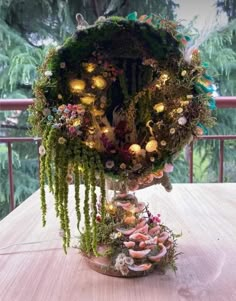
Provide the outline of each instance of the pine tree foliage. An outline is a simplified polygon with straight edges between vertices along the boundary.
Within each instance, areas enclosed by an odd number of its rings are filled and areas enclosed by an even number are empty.
[[[200,47],[202,59],[209,64],[209,73],[213,75],[216,80],[217,92],[221,95],[236,95],[236,88],[235,84],[236,78],[236,42],[235,38],[236,26],[236,20],[229,22],[228,26],[221,30],[212,32],[204,43]],[[208,174],[208,181],[216,182],[218,179],[219,157],[219,141],[201,141],[196,143],[196,156],[199,156],[200,164],[205,165],[205,169],[202,170],[202,179],[204,174]],[[235,134],[236,125],[235,110],[221,109],[216,111],[217,125],[211,129],[210,128],[209,134],[223,135]],[[225,143],[224,170],[225,168],[225,180],[231,182],[236,182],[236,177],[235,173],[236,163],[235,159],[236,141],[229,141]],[[204,164],[207,160],[208,164]]]

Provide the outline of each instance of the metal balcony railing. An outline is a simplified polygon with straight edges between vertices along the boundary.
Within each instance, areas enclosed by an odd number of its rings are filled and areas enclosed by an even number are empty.
[[[236,135],[205,135],[200,137],[195,141],[191,142],[190,146],[189,167],[189,182],[193,184],[193,162],[194,160],[193,155],[194,145],[197,140],[220,140],[219,157],[219,177],[218,181],[222,183],[223,182],[224,172],[223,166],[224,160],[224,141],[229,140],[236,140]],[[15,207],[14,196],[14,184],[12,162],[12,143],[27,142],[36,142],[39,148],[41,138],[21,137],[0,137],[0,143],[4,143],[7,144],[8,150],[8,160],[10,192],[10,208],[11,212]],[[0,111],[9,110],[25,110],[34,103],[34,99],[0,99]],[[228,109],[232,108],[236,108],[236,97],[228,97],[225,96],[221,97],[215,97],[216,105],[218,109],[224,108]]]

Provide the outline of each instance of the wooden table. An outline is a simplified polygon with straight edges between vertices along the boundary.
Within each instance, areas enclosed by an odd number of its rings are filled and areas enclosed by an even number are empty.
[[[53,198],[48,193],[48,222],[46,228],[41,228],[41,220],[38,191],[4,219],[0,223],[0,301],[93,301],[176,301],[180,300],[209,301],[236,301],[236,184],[177,184],[171,193],[167,193],[159,186],[152,187],[138,192],[139,200],[149,201],[152,211],[161,213],[162,221],[176,232],[182,232],[183,236],[179,240],[179,251],[185,253],[178,259],[178,270],[176,275],[169,270],[165,275],[152,274],[147,277],[132,279],[120,279],[101,275],[89,269],[75,247],[69,250],[68,255],[64,254],[60,243],[58,221],[54,218]],[[70,214],[73,221],[75,213],[72,207]]]

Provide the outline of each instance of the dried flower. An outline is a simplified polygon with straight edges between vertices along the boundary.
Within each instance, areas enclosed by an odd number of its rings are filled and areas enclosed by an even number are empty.
[[[66,179],[66,180],[68,184],[72,184],[73,182],[73,176],[71,174],[67,174]]]
[[[43,111],[43,115],[46,116],[50,115],[51,114],[51,110],[49,108],[45,108]]]
[[[65,62],[61,62],[60,64],[60,68],[64,69],[65,67],[66,69],[66,63]]]
[[[102,220],[101,215],[97,215],[96,217],[96,221],[100,223]]]
[[[46,154],[46,150],[44,146],[42,145],[40,145],[39,148],[39,152],[40,156],[44,156]]]
[[[64,137],[60,137],[58,140],[58,143],[62,145],[66,143],[66,139]]]
[[[109,237],[110,237],[111,240],[115,240],[117,238],[117,234],[114,232],[112,233],[111,233]]]
[[[125,168],[126,170],[126,164],[125,163],[121,163],[120,166],[120,168],[124,170]]]
[[[114,161],[110,160],[109,159],[106,163],[106,168],[108,169],[112,169],[113,168],[115,164],[114,165]]]

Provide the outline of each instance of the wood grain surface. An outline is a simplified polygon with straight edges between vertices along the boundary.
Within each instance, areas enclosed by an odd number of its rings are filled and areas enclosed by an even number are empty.
[[[76,248],[70,248],[66,256],[63,252],[59,235],[59,224],[54,215],[53,197],[48,193],[48,208],[47,227],[41,228],[41,220],[39,198],[39,191],[35,193],[4,219],[0,223],[0,301],[143,301],[176,301],[180,300],[207,301],[236,301],[236,184],[175,184],[172,193],[167,193],[159,185],[142,190],[137,193],[138,199],[148,202],[152,211],[161,214],[162,220],[177,233],[182,232],[183,236],[179,240],[179,251],[185,253],[178,259],[178,270],[176,274],[169,270],[165,275],[155,273],[143,278],[131,279],[122,279],[105,276],[97,273],[89,269]],[[70,214],[72,221],[72,235],[77,236],[73,221],[75,217],[73,206],[73,187],[71,187],[71,205]],[[74,239],[73,245],[78,240]]]

